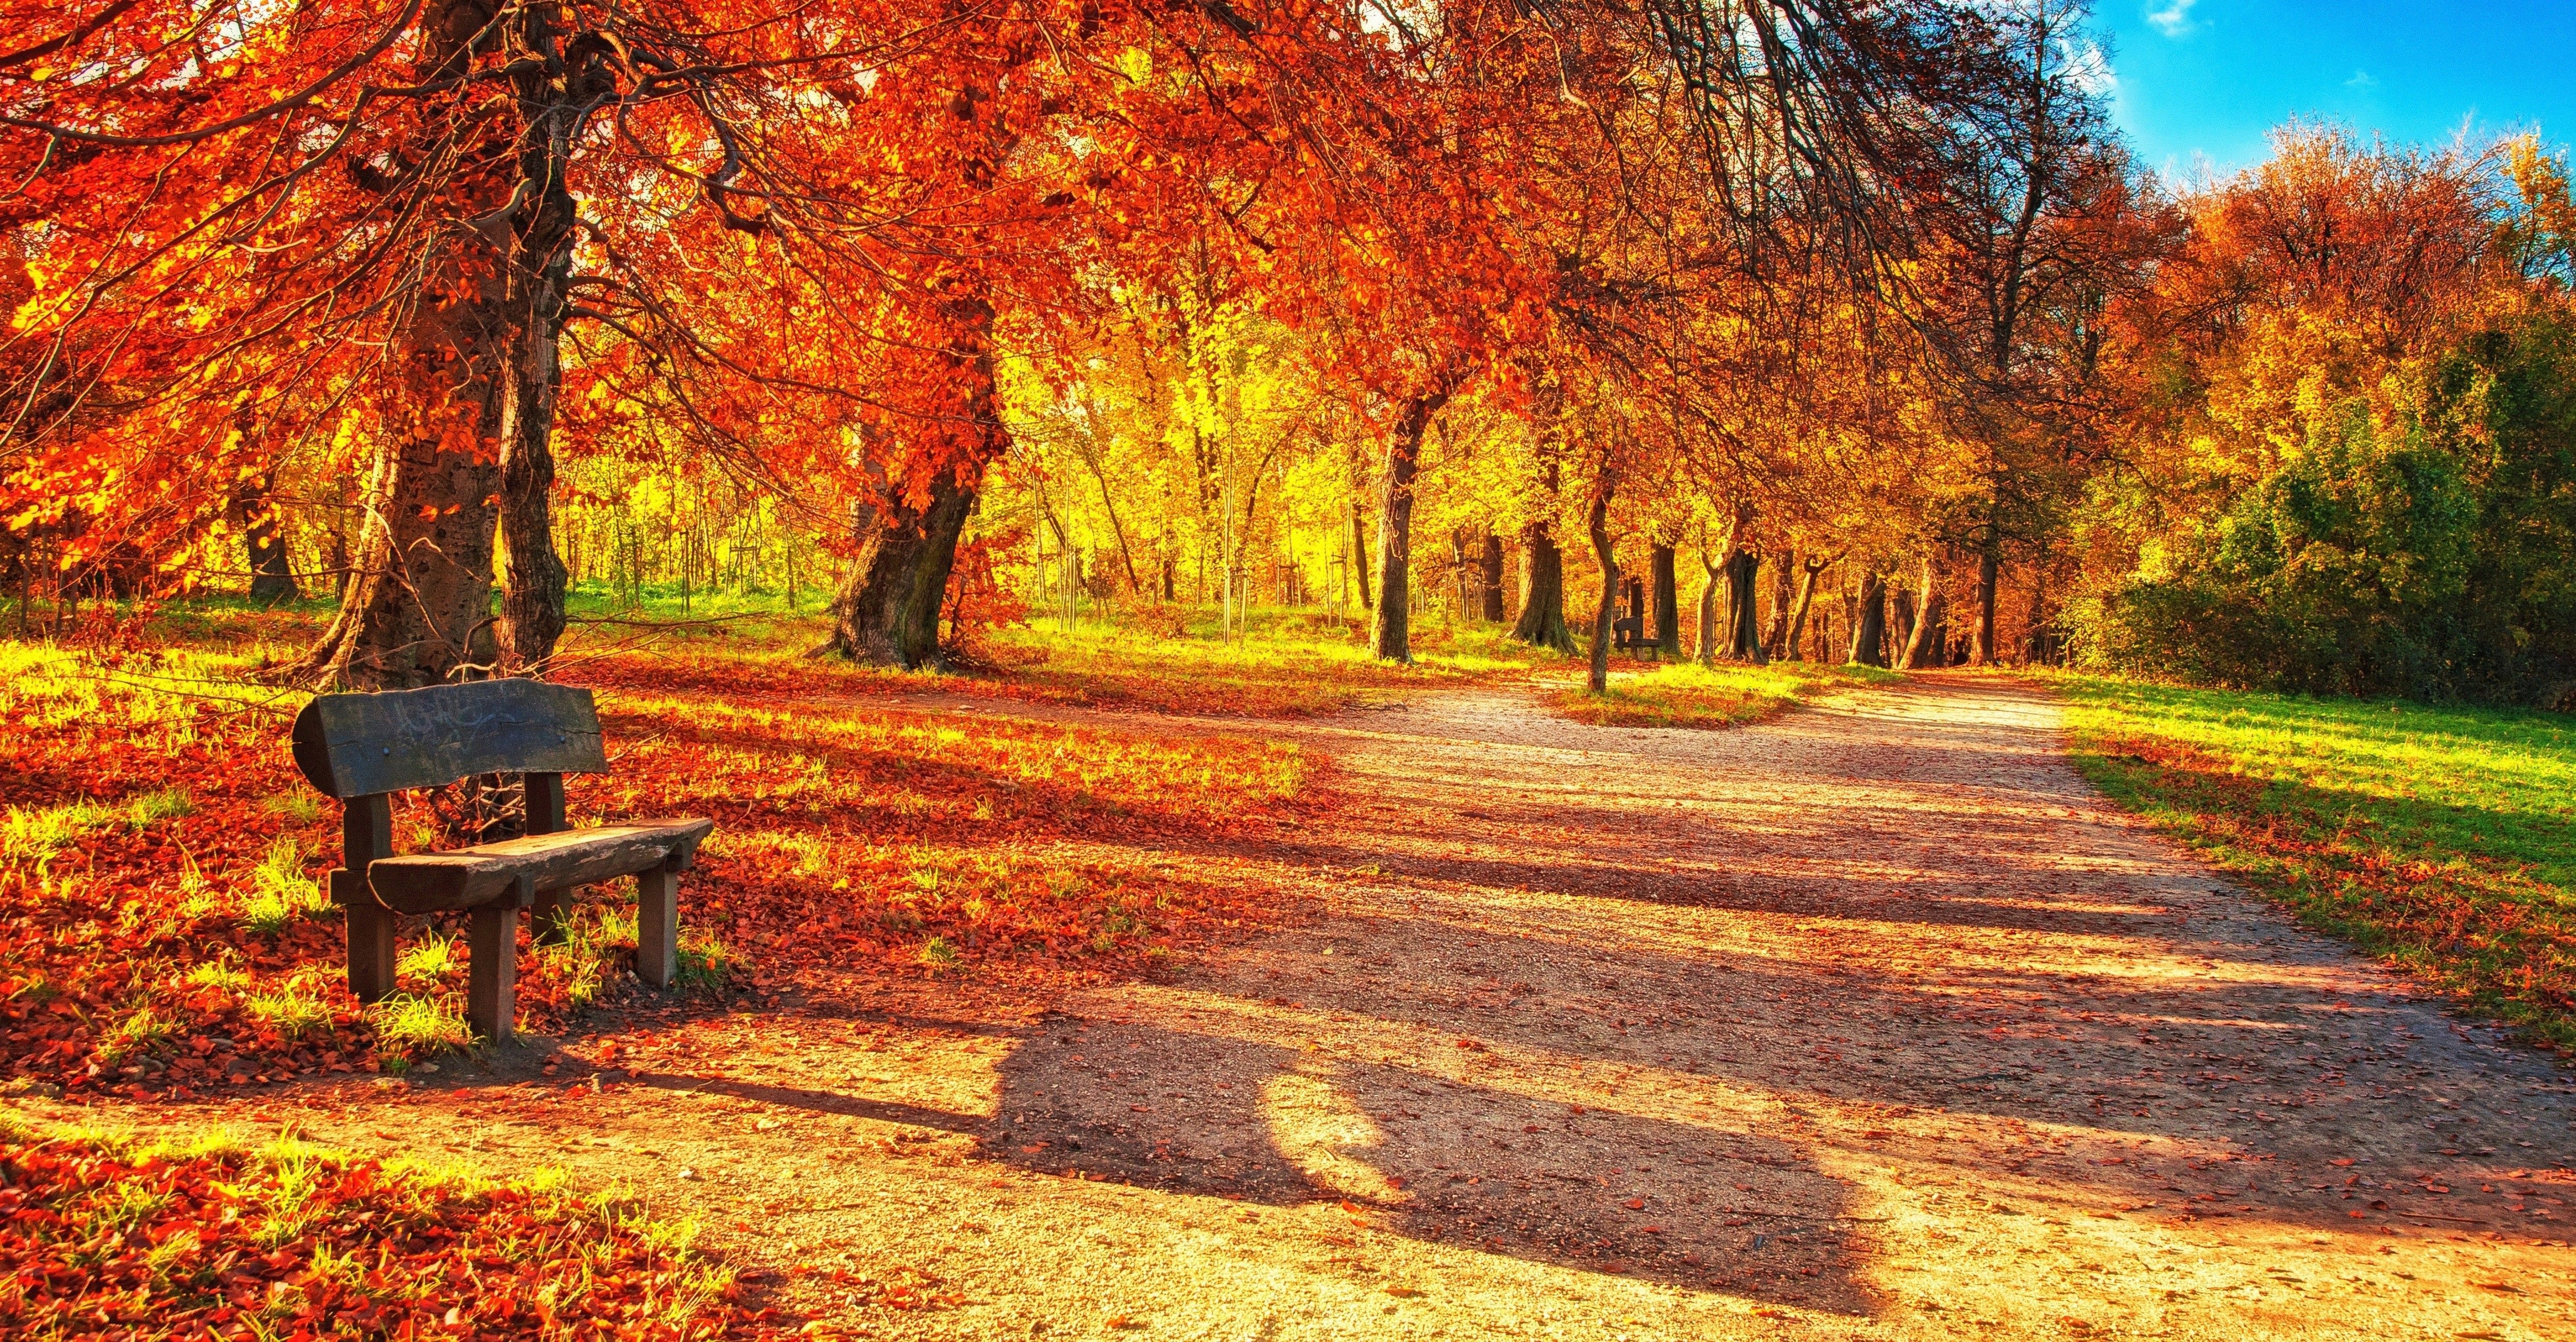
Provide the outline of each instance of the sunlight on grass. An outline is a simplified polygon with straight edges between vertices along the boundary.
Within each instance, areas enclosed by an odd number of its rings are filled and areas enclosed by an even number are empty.
[[[2335,700],[2161,686],[2068,674],[2049,679],[2066,702],[2079,764],[2104,792],[2320,927],[2423,973],[2478,1006],[2564,1047],[2576,1048],[2576,718],[2536,711]]]
[[[1562,716],[1594,725],[1651,728],[1726,728],[1762,720],[1795,705],[1854,688],[1903,681],[1902,674],[1862,666],[1825,666],[1786,662],[1760,666],[1729,664],[1707,666],[1692,662],[1653,665],[1644,671],[1625,671],[1614,660],[1611,680],[1604,695],[1591,695],[1579,684],[1551,695],[1550,706]]]
[[[251,875],[252,891],[241,900],[239,919],[245,930],[269,934],[280,932],[297,919],[318,916],[330,908],[329,896],[305,872],[303,851],[294,837],[276,839]]]
[[[330,1007],[319,998],[310,980],[299,976],[272,990],[246,994],[242,1010],[252,1019],[290,1039],[327,1026],[333,1021]]]
[[[433,998],[399,993],[373,1005],[369,1013],[376,1029],[380,1052],[389,1057],[411,1057],[464,1048],[472,1039],[461,1014],[453,1005]]]
[[[12,806],[0,820],[0,858],[25,862],[40,869],[86,834],[116,823],[120,816],[113,810],[86,799],[52,807],[24,809]]]

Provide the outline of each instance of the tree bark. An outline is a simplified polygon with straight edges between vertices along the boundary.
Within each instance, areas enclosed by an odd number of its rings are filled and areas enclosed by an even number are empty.
[[[1545,520],[1533,520],[1524,527],[1522,541],[1524,561],[1523,605],[1511,637],[1525,643],[1570,654],[1576,649],[1564,613],[1563,557]]]
[[[1400,663],[1410,664],[1410,528],[1421,445],[1434,415],[1446,402],[1450,393],[1445,383],[1408,399],[1390,434],[1379,537],[1379,591],[1371,647],[1374,657]]]
[[[1922,561],[1919,591],[1914,602],[1916,613],[1914,626],[1905,648],[1902,667],[1908,670],[1928,669],[1944,665],[1947,661],[1947,635],[1946,602],[1938,581],[1938,569],[1934,553],[1928,550]]]
[[[1716,558],[1721,552],[1708,547],[1704,533],[1701,554],[1705,580],[1698,602],[1698,617],[1694,659],[1704,665],[1713,665],[1718,658],[1720,645],[1718,609],[1726,566],[1722,559]]]
[[[1877,667],[1885,667],[1887,606],[1885,582],[1872,566],[1863,566],[1861,586],[1853,619],[1853,634],[1848,661],[1855,664]]]
[[[1681,635],[1678,602],[1675,546],[1655,541],[1650,548],[1651,597],[1658,652],[1678,658],[1681,653]]]
[[[1369,574],[1369,551],[1360,501],[1355,494],[1351,501],[1349,517],[1349,537],[1353,563],[1352,570],[1356,583],[1360,607],[1364,613],[1374,610]]]
[[[1822,572],[1830,566],[1831,560],[1819,560],[1811,554],[1802,561],[1786,643],[1790,660],[1804,660],[1802,641],[1810,614],[1815,586]]]
[[[1749,546],[1738,546],[1729,559],[1726,595],[1726,629],[1722,653],[1726,659],[1761,664],[1767,660],[1759,631],[1757,583],[1760,565],[1760,555]]]
[[[1485,623],[1500,623],[1507,617],[1503,585],[1505,566],[1504,546],[1498,535],[1488,526],[1483,537],[1479,561],[1479,572],[1482,591],[1481,618]]]
[[[1971,661],[1976,666],[1991,666],[1998,660],[1996,629],[1997,602],[2000,573],[2000,543],[1994,527],[1990,522],[1980,545],[1977,593],[1977,615]]]
[[[1459,602],[1459,620],[1463,622],[1473,619],[1480,604],[1481,597],[1469,589],[1469,582],[1479,579],[1473,575],[1480,575],[1481,569],[1471,563],[1468,548],[1468,532],[1463,524],[1453,527],[1449,538],[1451,553],[1451,568]]]
[[[1008,451],[1009,439],[998,415],[991,341],[995,311],[979,289],[951,296],[943,305],[955,341],[941,359],[967,393],[967,437],[958,460],[934,465],[923,502],[917,505],[897,494],[902,484],[892,481],[863,527],[860,553],[832,606],[835,630],[830,649],[846,657],[915,669],[942,661],[938,623],[961,532],[974,508],[984,469]]]
[[[293,573],[272,491],[272,477],[264,472],[240,483],[232,499],[235,520],[243,532],[249,575],[249,598],[262,606],[298,599],[301,593]]]
[[[1601,587],[1594,625],[1587,677],[1588,692],[1597,695],[1606,693],[1607,670],[1620,587],[1620,576],[1606,520],[1614,483],[1611,473],[1605,466],[1598,479],[1587,512],[1587,530],[1601,573]]]
[[[565,186],[572,150],[609,77],[596,51],[573,69],[554,59],[561,35],[553,6],[529,6],[510,17],[511,42],[550,59],[518,61],[510,68],[518,115],[455,128],[463,142],[441,206],[453,225],[418,279],[407,319],[391,340],[391,404],[366,499],[367,512],[339,616],[298,668],[327,682],[383,689],[434,683],[466,672],[541,669],[564,627],[565,570],[554,552],[550,524],[551,436],[577,204]],[[474,41],[487,41],[491,10],[473,0],[434,0],[423,13],[417,71],[424,82],[461,74]],[[490,605],[497,558],[505,596],[497,621]]]
[[[1794,655],[1790,631],[1790,615],[1796,581],[1792,571],[1798,561],[1794,550],[1783,554],[1775,565],[1770,620],[1762,642],[1769,660],[1784,660]]]

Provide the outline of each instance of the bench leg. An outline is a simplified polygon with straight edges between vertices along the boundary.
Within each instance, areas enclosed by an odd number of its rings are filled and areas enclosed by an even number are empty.
[[[362,880],[350,880],[345,870],[332,872],[333,891],[343,904],[349,988],[353,996],[365,1003],[379,1002],[395,990],[397,914],[379,904]]]
[[[506,899],[472,910],[469,940],[469,1024],[492,1043],[508,1042],[514,1031],[518,905]]]
[[[677,874],[659,867],[637,874],[638,911],[637,916],[638,973],[646,982],[658,988],[668,988],[676,976],[676,944],[677,922],[676,900]]]
[[[573,892],[569,890],[552,890],[539,893],[531,917],[531,941],[537,945],[558,945],[568,940],[568,926],[571,914]]]

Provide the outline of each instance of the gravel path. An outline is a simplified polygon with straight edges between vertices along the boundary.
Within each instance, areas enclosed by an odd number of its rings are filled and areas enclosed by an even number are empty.
[[[1167,853],[1316,895],[1312,918],[1173,975],[1040,1004],[952,989],[818,989],[781,1013],[693,1023],[595,1062],[640,1081],[579,1102],[514,1102],[501,1077],[459,1093],[381,1103],[316,1092],[304,1121],[354,1145],[439,1120],[445,1152],[500,1168],[566,1163],[584,1178],[630,1172],[778,1284],[781,1298],[857,1335],[930,1338],[1787,1337],[2576,1337],[2576,1092],[2566,1075],[2227,885],[2094,795],[2065,760],[2053,703],[2009,681],[1933,676],[1728,733],[1602,729],[1555,720],[1512,691],[1457,692],[1313,725],[1223,727],[1298,737],[1333,759],[1347,803],[1330,823],[1246,850]],[[1071,716],[980,702],[957,712]]]

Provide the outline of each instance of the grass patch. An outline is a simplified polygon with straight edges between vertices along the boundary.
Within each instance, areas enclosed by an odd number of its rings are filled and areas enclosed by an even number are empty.
[[[193,797],[186,788],[173,787],[156,790],[136,797],[128,803],[128,819],[135,828],[142,828],[152,824],[193,814],[197,808]]]
[[[241,900],[240,921],[245,930],[267,934],[280,933],[296,920],[321,914],[330,908],[329,896],[305,872],[302,848],[294,837],[284,837],[273,842],[252,874],[252,892]]]
[[[1562,717],[1595,725],[1628,727],[1719,729],[1761,721],[1791,706],[1854,687],[1902,681],[1902,674],[1863,666],[1827,666],[1783,662],[1760,667],[1728,664],[1712,667],[1689,662],[1656,665],[1644,671],[1622,672],[1614,661],[1611,680],[1604,695],[1590,695],[1579,685],[1553,694],[1549,706]]]
[[[333,1021],[332,1009],[319,998],[308,981],[299,976],[270,991],[250,993],[243,998],[243,1010],[250,1018],[289,1039],[329,1026]]]
[[[2474,1008],[2564,1050],[2576,1050],[2576,717],[2532,711],[2334,700],[2158,686],[2096,677],[2062,676],[2051,681],[2066,703],[2079,766],[2109,797],[2189,844],[2215,865],[2296,911],[2302,920],[2420,974]]]
[[[11,807],[0,820],[0,858],[25,863],[41,871],[51,859],[85,835],[113,825],[119,818],[117,811],[85,799],[51,807],[33,808]]]
[[[472,1040],[463,1017],[451,1003],[428,997],[397,993],[369,1008],[380,1051],[385,1057],[406,1059],[465,1048]]]

